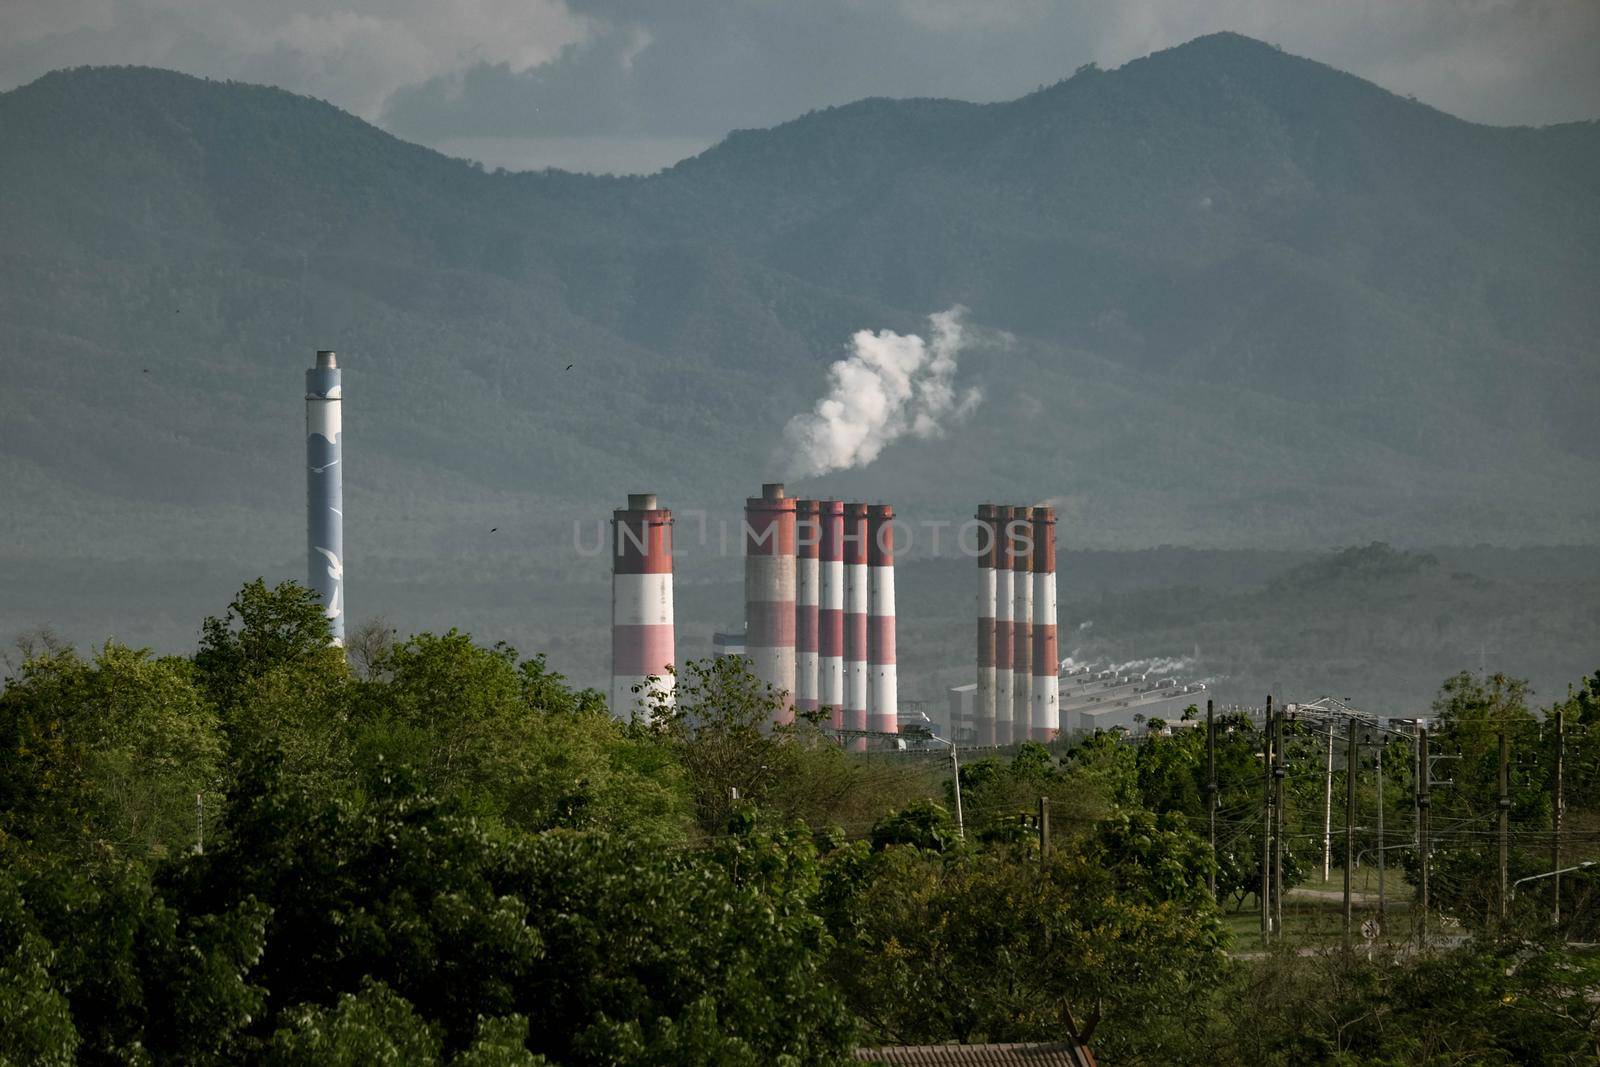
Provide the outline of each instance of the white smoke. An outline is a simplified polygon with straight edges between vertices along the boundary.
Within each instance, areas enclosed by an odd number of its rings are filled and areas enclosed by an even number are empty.
[[[976,386],[959,391],[954,384],[958,357],[965,342],[961,306],[930,315],[931,341],[890,331],[860,330],[852,336],[852,354],[830,365],[828,394],[808,413],[794,416],[785,427],[784,438],[790,460],[790,477],[812,477],[869,464],[892,442],[908,434],[925,439],[939,436],[950,423],[964,419],[982,399]]]
[[[1193,668],[1198,661],[1189,655],[1180,657],[1162,657],[1134,660],[1111,665],[1107,669],[1123,674],[1139,672],[1167,675],[1179,674]]]

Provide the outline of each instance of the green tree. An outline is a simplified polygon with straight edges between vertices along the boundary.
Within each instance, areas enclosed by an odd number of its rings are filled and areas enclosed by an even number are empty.
[[[285,782],[270,761],[243,774],[218,845],[172,869],[162,885],[182,914],[214,914],[258,900],[272,909],[253,979],[269,996],[249,1029],[234,1040],[233,1054],[248,1059],[274,1042],[292,1050],[348,1020],[353,1056],[400,1006],[379,993],[342,1006],[339,998],[380,982],[438,1037],[444,1055],[458,1055],[483,1039],[482,1019],[529,1018],[528,1044],[563,1063],[770,1062],[830,1062],[847,1050],[852,1030],[837,997],[817,981],[826,934],[808,905],[817,885],[816,857],[807,833],[746,835],[708,855],[633,836],[559,830],[507,840],[422,792],[400,771],[366,784],[367,800],[327,802]]]
[[[380,982],[365,979],[359,992],[342,994],[332,1009],[306,1005],[285,1012],[283,1022],[269,1043],[264,1060],[269,1067],[321,1067],[363,1067],[370,1064],[439,1064],[442,1041],[406,1001]]]
[[[685,663],[674,675],[670,691],[663,685],[654,686],[647,694],[651,725],[661,733],[685,769],[698,824],[705,833],[718,833],[726,826],[734,808],[733,794],[759,807],[775,799],[789,757],[785,735],[770,728],[781,706],[779,694],[753,674],[740,656]]]
[[[1444,680],[1433,705],[1430,752],[1454,757],[1450,764],[1450,788],[1433,790],[1432,824],[1434,828],[1429,904],[1471,925],[1499,925],[1500,896],[1497,854],[1491,855],[1493,839],[1488,833],[1499,812],[1499,754],[1501,733],[1507,735],[1508,750],[1509,818],[1513,826],[1548,825],[1551,802],[1548,779],[1551,750],[1543,741],[1541,727],[1527,706],[1527,683],[1497,673],[1483,678],[1464,671]],[[1514,878],[1547,869],[1544,856],[1535,857],[1514,847],[1508,861]],[[1403,859],[1414,881],[1418,877],[1417,856],[1409,849]]]
[[[0,871],[0,1067],[71,1067],[79,1041],[66,996],[57,988],[53,975],[54,951],[28,910],[14,878]]]
[[[291,581],[269,589],[259,577],[241,588],[222,617],[207,617],[202,624],[202,636],[194,661],[200,683],[217,706],[225,709],[236,703],[247,684],[273,671],[290,670],[300,677],[318,674],[341,676],[347,672],[343,650],[331,644],[331,630],[317,594]]]
[[[357,764],[368,769],[384,764],[408,766],[427,790],[481,816],[524,829],[632,826],[635,831],[679,835],[686,820],[686,803],[673,753],[653,741],[648,732],[612,721],[597,694],[569,690],[560,675],[549,671],[543,658],[519,662],[516,651],[503,643],[486,648],[454,629],[444,635],[418,634],[394,646],[381,661],[381,680],[359,684],[351,701]]]
[[[221,748],[216,719],[193,682],[187,662],[109,643],[87,662],[69,650],[28,660],[0,694],[0,854],[33,864],[53,858],[78,863],[146,862],[192,848],[196,840],[196,797],[208,793],[220,800]]]
[[[359,992],[342,994],[333,1008],[305,1005],[284,1013],[284,1021],[269,1043],[262,1061],[269,1067],[360,1067],[388,1063],[428,1067],[442,1063],[442,1043],[434,1028],[421,1018],[409,1003],[380,982],[364,980]],[[515,1015],[491,1019],[480,1018],[473,1042],[449,1060],[450,1067],[537,1067],[547,1061],[526,1050],[528,1026],[525,1018]]]
[[[134,869],[83,871],[58,868],[30,876],[20,886],[41,936],[55,948],[51,970],[69,1002],[73,1023],[81,1040],[77,1058],[84,1063],[167,1062],[218,1064],[234,1062],[229,1048],[237,1034],[262,1011],[263,993],[250,979],[250,971],[261,955],[268,908],[249,898],[204,913],[184,914],[155,893],[143,873]]]
[[[1050,1039],[1070,1032],[1115,1054],[1153,1055],[1170,1018],[1191,1021],[1208,986],[1224,969],[1223,933],[1204,886],[1204,845],[1182,830],[1142,815],[1116,818],[1079,843],[1057,849],[1042,863],[1036,854],[1001,848],[943,855],[895,845],[874,854],[852,845],[829,855],[820,900],[839,943],[829,970],[874,1039],[900,1043]]]
[[[878,821],[873,827],[871,833],[872,848],[880,850],[891,845],[908,845],[937,852],[943,852],[959,847],[961,842],[955,822],[948,810],[928,800],[916,801]]]
[[[1600,1052],[1600,1013],[1592,994],[1600,979],[1595,958],[1546,941],[1497,942],[1477,940],[1449,949],[1418,953],[1347,954],[1335,951],[1311,955],[1282,950],[1253,965],[1236,968],[1219,992],[1209,1025],[1194,1032],[1184,1061],[1286,1065],[1306,1063],[1469,1064],[1591,1064]]]
[[[791,724],[773,726],[783,708],[777,692],[754,676],[742,656],[684,663],[677,672],[673,692],[659,685],[649,693],[650,728],[682,767],[699,829],[708,835],[722,832],[734,810],[733,794],[736,789],[742,803],[760,808],[783,824],[798,819],[817,829],[842,823],[863,831],[884,814],[931,792],[925,771],[914,766],[868,766],[825,733],[821,716],[802,714]]]
[[[1118,744],[1110,735],[1098,734],[1078,745],[1058,764],[1045,746],[1031,740],[1021,744],[1010,758],[992,757],[963,764],[961,771],[963,814],[975,838],[991,841],[1023,841],[1034,834],[1022,821],[1036,811],[1041,797],[1050,803],[1054,826],[1063,834],[1085,829],[1120,802],[1137,802],[1132,748]],[[953,789],[946,788],[946,801],[953,802]]]

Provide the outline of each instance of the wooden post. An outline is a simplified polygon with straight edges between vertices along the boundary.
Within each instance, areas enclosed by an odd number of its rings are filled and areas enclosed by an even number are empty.
[[[1564,809],[1563,781],[1564,775],[1564,710],[1558,706],[1555,712],[1555,724],[1553,782],[1553,826],[1552,869],[1558,871],[1562,868],[1562,849],[1561,844]],[[1559,873],[1552,877],[1553,887],[1552,922],[1558,926],[1561,921],[1561,901],[1560,878]]]
[[[1334,755],[1334,725],[1331,715],[1327,720],[1327,743],[1325,773],[1325,817],[1324,822],[1322,880],[1324,884],[1329,880],[1331,872],[1331,813],[1332,779]]]
[[[1418,767],[1416,778],[1417,827],[1420,876],[1418,890],[1420,904],[1419,917],[1419,929],[1421,944],[1426,944],[1429,903],[1429,873],[1431,853],[1430,800],[1429,790],[1431,775],[1428,748],[1428,733],[1425,721],[1418,721]]]
[[[1386,888],[1385,884],[1386,858],[1383,763],[1382,758],[1387,743],[1386,720],[1380,716],[1377,720],[1375,759],[1377,813],[1377,863],[1378,885],[1378,913],[1380,929],[1386,927]]]
[[[1343,900],[1343,938],[1345,950],[1349,950],[1352,945],[1353,909],[1352,904],[1352,872],[1355,856],[1355,822],[1358,751],[1356,720],[1352,716],[1348,721],[1346,831]]]
[[[1050,850],[1050,816],[1049,801],[1047,797],[1040,797],[1038,803],[1038,830],[1040,846],[1040,853],[1042,862],[1048,857]]]
[[[1207,782],[1208,836],[1213,864],[1208,874],[1208,888],[1214,901],[1216,897],[1216,874],[1217,856],[1216,833],[1217,824],[1218,788],[1216,777],[1216,767],[1214,701],[1208,698],[1206,711],[1207,719]]]
[[[1273,782],[1273,762],[1272,739],[1273,707],[1272,697],[1269,693],[1266,704],[1266,716],[1263,731],[1263,816],[1261,866],[1258,894],[1260,907],[1260,925],[1263,942],[1269,942],[1271,935],[1270,888]]]
[[[1284,889],[1282,872],[1285,810],[1284,791],[1285,787],[1286,761],[1284,743],[1284,712],[1280,708],[1275,719],[1273,748],[1275,753],[1273,774],[1274,784],[1273,881],[1272,893],[1274,917],[1273,925],[1278,937],[1282,937],[1283,926],[1282,915]]]
[[[1509,821],[1510,800],[1509,795],[1509,736],[1503,726],[1498,736],[1498,850],[1499,918],[1502,924],[1506,921],[1508,914]]]

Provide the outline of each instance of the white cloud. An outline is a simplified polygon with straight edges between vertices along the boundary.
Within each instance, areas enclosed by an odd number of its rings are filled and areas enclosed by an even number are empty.
[[[57,67],[131,62],[272,84],[325,98],[370,120],[384,116],[403,88],[414,98],[395,130],[412,137],[549,135],[713,138],[735,127],[769,125],[811,109],[871,95],[946,95],[981,101],[1008,99],[1068,75],[1087,60],[1111,67],[1210,32],[1235,30],[1351,72],[1471,120],[1540,123],[1600,117],[1600,70],[1593,43],[1600,38],[1598,0],[1407,0],[1395,3],[1312,3],[1298,0],[845,0],[771,2],[591,0],[30,0],[0,0],[0,88],[12,87]],[[472,71],[499,73],[464,82]]]
[[[262,81],[323,98],[364,117],[375,119],[388,95],[402,86],[449,75],[485,61],[524,71],[549,61],[565,46],[584,39],[593,29],[591,19],[572,13],[562,0],[456,0],[451,4],[420,0],[336,0],[331,5],[310,0],[226,0],[220,3],[182,0],[8,0],[0,9],[0,75],[7,86],[25,82],[53,68],[86,64],[135,64],[161,66],[213,77]]]

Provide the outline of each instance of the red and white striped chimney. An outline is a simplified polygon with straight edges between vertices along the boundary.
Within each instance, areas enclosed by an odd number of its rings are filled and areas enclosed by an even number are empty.
[[[782,483],[766,483],[759,498],[747,498],[745,543],[746,654],[757,677],[778,691],[783,702],[773,718],[776,723],[792,722],[795,685],[796,551],[795,500],[785,496]]]
[[[627,508],[613,511],[613,662],[610,706],[614,716],[626,719],[637,713],[648,715],[647,690],[635,693],[633,688],[646,686],[650,677],[660,678],[659,686],[670,693],[675,681],[669,671],[675,660],[671,511],[658,508],[655,494],[629,494]]]
[[[996,544],[995,572],[996,580],[995,639],[995,705],[993,745],[1009,745],[1012,740],[1014,642],[1013,638],[1014,574],[1012,567],[1012,542],[1009,531],[1015,508],[1003,505],[994,508],[999,529]]]
[[[1012,739],[1015,744],[1029,738],[1031,715],[1033,582],[1032,567],[1033,548],[1032,507],[1021,506],[1013,509],[1012,532],[1012,563],[1014,571],[1013,654],[1013,692]]]
[[[977,673],[974,712],[975,743],[981,746],[994,745],[994,734],[996,679],[995,661],[996,647],[996,534],[995,507],[991,504],[979,505],[976,517],[979,523],[979,577],[977,607]],[[955,727],[952,723],[951,734],[954,742]]]
[[[1033,508],[1033,676],[1031,686],[1033,739],[1044,743],[1052,740],[1059,731],[1059,669],[1057,635],[1055,515],[1053,507]]]
[[[870,590],[868,613],[869,683],[869,729],[881,733],[898,733],[898,693],[897,684],[893,507],[886,504],[875,504],[868,508],[868,563]]]
[[[815,711],[819,705],[819,661],[820,501],[802,499],[797,502],[796,516],[797,574],[796,618],[796,674],[795,705],[799,711]]]
[[[835,729],[845,729],[844,650],[845,644],[844,608],[845,604],[844,551],[844,503],[835,499],[818,502],[822,534],[819,563],[818,682],[819,706],[832,709],[831,723]]]
[[[844,563],[845,589],[845,729],[864,732],[869,727],[868,642],[869,575],[867,546],[868,536],[867,504],[851,502],[845,505]],[[851,746],[860,752],[866,749],[866,739],[861,737]]]

